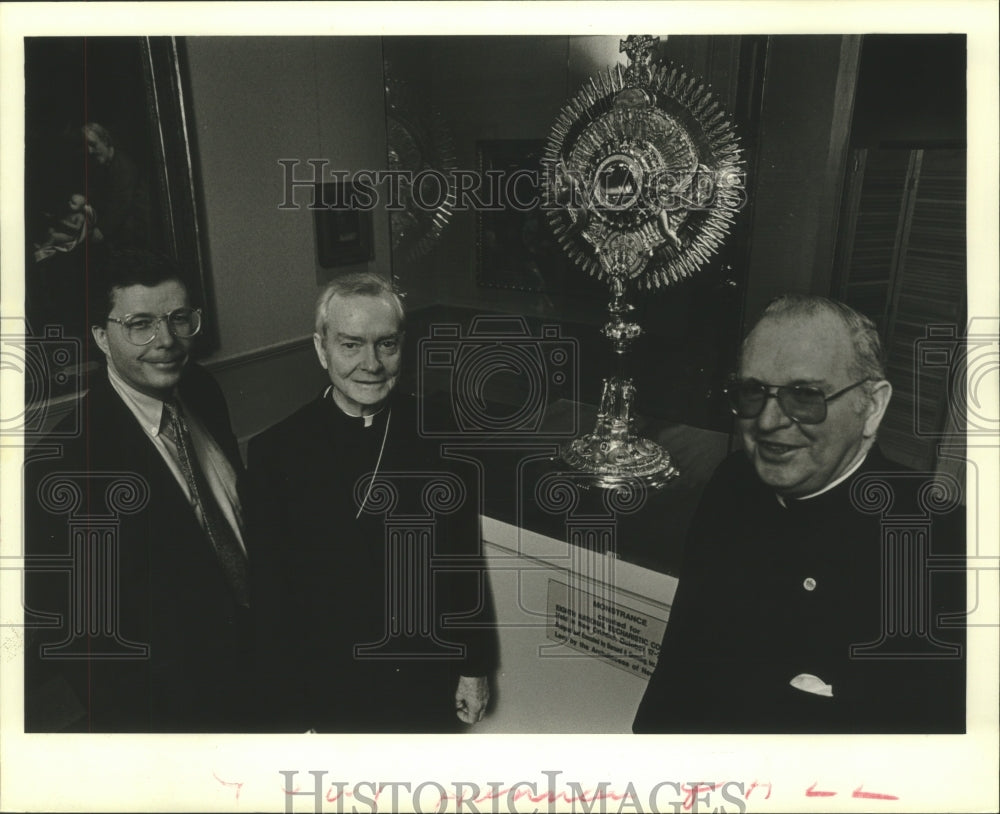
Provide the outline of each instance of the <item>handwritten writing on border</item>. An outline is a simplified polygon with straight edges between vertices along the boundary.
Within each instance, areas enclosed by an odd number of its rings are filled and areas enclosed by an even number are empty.
[[[325,771],[311,771],[316,791],[303,791],[294,781],[297,771],[281,771],[284,781],[282,790],[286,797],[286,811],[290,811],[293,798],[300,795],[313,797],[317,811],[321,811],[323,802],[337,803],[349,798],[369,806],[372,812],[378,811],[379,800],[388,789],[391,795],[391,810],[398,810],[400,790],[409,793],[416,810],[422,810],[423,793],[430,788],[437,797],[433,802],[434,811],[447,812],[451,801],[455,802],[457,812],[465,807],[474,812],[476,805],[506,798],[509,810],[518,801],[525,799],[533,803],[547,803],[550,808],[557,803],[584,805],[586,811],[603,810],[603,801],[610,800],[643,811],[640,795],[630,781],[621,792],[612,788],[610,781],[601,781],[593,788],[585,788],[578,782],[567,781],[563,789],[557,789],[555,779],[562,772],[554,771],[541,772],[548,778],[547,789],[539,790],[539,782],[521,781],[509,784],[493,781],[482,786],[471,782],[453,782],[454,793],[449,792],[440,782],[428,781],[419,783],[362,781],[352,784],[342,781],[330,782],[323,791]],[[666,786],[683,798],[668,802],[675,811],[699,811],[699,803],[711,804],[708,795],[718,791],[726,801],[738,806],[741,813],[747,809],[744,803],[756,789],[766,789],[765,799],[770,799],[774,790],[773,782],[755,780],[748,784],[736,781],[683,783],[668,781],[657,782],[650,792],[650,810],[660,810],[656,797]],[[853,799],[896,801],[900,799],[897,795],[865,790],[862,782],[850,793]],[[819,788],[820,782],[816,781],[803,791],[804,796],[823,798],[837,796],[839,791]],[[227,783],[216,776],[218,782],[237,787],[237,800],[242,783]],[[739,791],[740,797],[732,794],[734,788]],[[600,802],[599,810],[593,807]]]

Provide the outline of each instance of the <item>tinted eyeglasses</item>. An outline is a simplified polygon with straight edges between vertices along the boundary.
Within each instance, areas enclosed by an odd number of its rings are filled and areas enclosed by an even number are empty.
[[[769,398],[775,398],[783,412],[793,421],[803,424],[820,424],[827,418],[827,404],[870,380],[866,378],[852,384],[828,396],[817,387],[805,385],[790,385],[780,386],[763,383],[755,379],[737,380],[725,388],[732,412],[741,419],[754,419],[762,413]]]
[[[123,326],[126,337],[131,344],[142,346],[151,343],[155,338],[160,322],[165,322],[170,333],[176,338],[191,338],[199,332],[202,324],[201,310],[188,307],[181,307],[159,316],[151,314],[128,314],[121,318],[108,317],[108,321],[117,323]]]

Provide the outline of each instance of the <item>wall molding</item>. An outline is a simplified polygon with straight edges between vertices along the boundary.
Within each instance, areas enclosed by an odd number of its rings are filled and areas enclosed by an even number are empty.
[[[313,335],[309,334],[302,337],[286,340],[249,351],[243,352],[227,357],[203,360],[198,363],[213,373],[225,371],[260,362],[267,359],[301,351],[303,347],[312,345]]]

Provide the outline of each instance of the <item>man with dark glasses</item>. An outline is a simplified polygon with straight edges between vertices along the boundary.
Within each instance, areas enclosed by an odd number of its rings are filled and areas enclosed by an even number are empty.
[[[25,726],[28,731],[155,732],[237,731],[249,721],[250,642],[248,567],[238,486],[243,470],[224,395],[206,371],[189,362],[190,349],[202,326],[202,310],[193,307],[179,268],[167,258],[131,250],[114,252],[91,263],[92,293],[89,310],[94,342],[105,358],[106,368],[90,374],[81,408],[81,434],[25,466],[25,506],[27,570],[25,601],[27,619]],[[33,614],[55,614],[39,624]]]
[[[743,448],[722,463],[707,486],[692,526],[658,662],[632,726],[635,732],[828,733],[964,732],[964,575],[959,568],[936,569],[931,562],[959,562],[964,551],[963,507],[958,506],[958,487],[929,501],[933,473],[912,473],[884,458],[874,441],[893,391],[884,374],[879,337],[872,322],[846,305],[820,297],[786,296],[772,302],[744,341],[737,374],[726,390]],[[945,611],[955,614],[952,627],[940,622]]]

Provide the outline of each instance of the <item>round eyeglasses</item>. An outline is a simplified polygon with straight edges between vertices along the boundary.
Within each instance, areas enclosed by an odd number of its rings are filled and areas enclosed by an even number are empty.
[[[754,379],[737,381],[725,388],[733,414],[742,419],[754,419],[762,413],[769,398],[775,398],[781,409],[789,419],[801,424],[820,424],[827,418],[827,404],[871,379],[866,378],[852,384],[828,396],[817,387],[804,385],[787,385],[783,386],[767,384]]]
[[[159,316],[151,314],[127,314],[121,318],[108,317],[108,321],[122,325],[127,340],[134,345],[143,346],[149,344],[155,339],[160,323],[165,322],[170,333],[175,337],[184,339],[193,337],[200,331],[202,324],[201,310],[188,307],[181,307]]]

